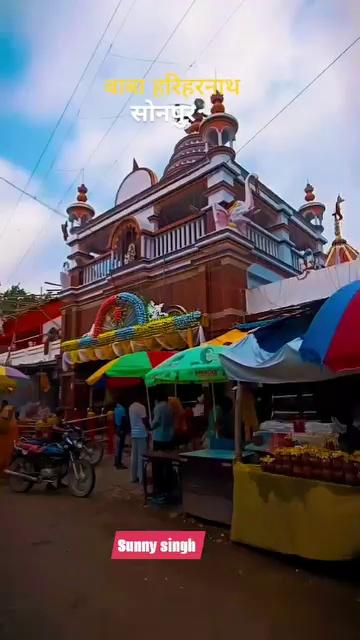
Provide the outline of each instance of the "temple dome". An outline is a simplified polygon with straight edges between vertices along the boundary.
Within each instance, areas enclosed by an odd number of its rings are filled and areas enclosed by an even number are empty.
[[[133,161],[133,169],[123,180],[117,192],[115,200],[115,206],[120,204],[151,187],[159,181],[155,173],[150,169],[138,166],[135,158]]]
[[[163,179],[180,174],[190,168],[192,168],[197,164],[202,163],[206,158],[206,146],[200,135],[197,133],[190,133],[181,139],[175,146],[174,151],[166,168],[162,177]]]

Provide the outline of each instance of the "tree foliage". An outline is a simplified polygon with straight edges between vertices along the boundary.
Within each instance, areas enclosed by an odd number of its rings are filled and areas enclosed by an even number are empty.
[[[11,316],[16,316],[18,313],[23,312],[30,308],[35,307],[49,299],[49,294],[42,295],[38,295],[28,292],[18,284],[12,286],[3,293],[0,294],[0,316],[4,318]]]

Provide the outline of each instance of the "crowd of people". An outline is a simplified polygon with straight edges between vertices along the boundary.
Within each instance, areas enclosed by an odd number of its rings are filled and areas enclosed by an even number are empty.
[[[116,438],[115,457],[114,463],[116,468],[121,469],[126,468],[123,461],[124,448],[128,433],[131,439],[130,476],[132,482],[143,482],[143,467],[142,460],[143,456],[151,447],[153,451],[173,451],[181,444],[190,444],[193,449],[209,446],[210,438],[217,437],[232,439],[234,425],[232,400],[228,396],[223,396],[216,400],[214,406],[207,406],[204,394],[199,396],[195,405],[192,409],[184,409],[180,400],[175,397],[169,397],[163,388],[159,387],[156,393],[153,416],[149,415],[145,395],[141,390],[137,392],[128,405],[123,401],[118,400],[114,409],[114,417]]]

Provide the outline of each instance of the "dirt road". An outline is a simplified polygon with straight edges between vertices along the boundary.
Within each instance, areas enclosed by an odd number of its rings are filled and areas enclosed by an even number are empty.
[[[70,638],[93,640],[112,638],[135,639],[149,637],[174,640],[248,638],[254,640],[340,639],[353,640],[360,638],[360,586],[356,582],[359,566],[325,570],[316,565],[307,565],[232,544],[228,540],[228,534],[219,529],[204,527],[208,532],[203,559],[197,562],[165,561],[111,561],[110,557],[115,529],[184,529],[199,528],[198,524],[179,515],[143,506],[140,495],[127,483],[127,471],[114,472],[108,461],[98,469],[98,485],[95,495],[85,500],[73,498],[64,490],[53,496],[38,488],[27,495],[11,494],[5,484],[0,484],[0,636],[2,640],[64,640]]]

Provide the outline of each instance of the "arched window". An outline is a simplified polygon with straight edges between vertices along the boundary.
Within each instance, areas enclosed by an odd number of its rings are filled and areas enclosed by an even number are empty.
[[[211,128],[207,131],[206,138],[210,148],[211,147],[218,146],[219,143],[218,138],[218,133],[217,129]]]
[[[231,147],[234,139],[234,135],[231,129],[225,127],[222,132],[222,145],[226,146],[228,143]]]
[[[112,236],[111,243],[111,248],[114,258],[121,266],[137,259],[140,254],[140,230],[137,221],[134,219],[127,219],[120,223],[115,230]]]

